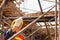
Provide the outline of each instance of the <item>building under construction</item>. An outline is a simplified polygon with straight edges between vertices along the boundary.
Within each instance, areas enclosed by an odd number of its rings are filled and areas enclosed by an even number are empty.
[[[23,25],[21,29],[13,35],[7,39],[5,40],[14,40],[14,39],[17,35],[22,34],[24,38],[24,40],[60,40],[60,0],[44,0],[42,1],[46,1],[50,3],[50,2],[54,3],[54,5],[50,7],[49,6],[47,11],[43,11],[42,3],[41,0],[37,0],[38,6],[39,4],[39,10],[41,10],[36,12],[30,13],[25,14],[27,13],[22,11],[24,10],[21,10],[21,7],[20,7],[23,1],[24,4],[24,1],[28,1],[26,0],[0,0],[0,40],[4,40],[4,36],[5,36],[3,31],[6,30],[10,31],[8,30],[11,29],[14,24],[14,20],[19,19],[17,18],[22,17],[23,21]],[[26,10],[37,11],[35,10],[28,8],[30,9],[22,8]],[[51,10],[54,9],[53,11]],[[17,6],[18,4],[18,8]],[[33,3],[32,2],[32,4],[33,4]],[[49,4],[48,3],[48,5],[49,5]],[[31,6],[31,5],[30,4],[30,6]],[[24,6],[23,5],[23,7],[24,7]],[[47,8],[46,7],[46,9],[47,9]],[[19,22],[18,21],[18,23],[19,23]],[[8,35],[7,34],[7,36],[8,36]],[[22,40],[22,39],[21,38],[21,40]]]

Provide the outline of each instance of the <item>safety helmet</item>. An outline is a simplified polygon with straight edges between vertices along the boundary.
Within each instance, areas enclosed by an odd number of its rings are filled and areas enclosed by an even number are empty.
[[[11,27],[13,27],[16,21],[20,21],[17,23],[21,23],[23,26],[23,20],[21,16],[20,18],[13,20],[11,24]]]

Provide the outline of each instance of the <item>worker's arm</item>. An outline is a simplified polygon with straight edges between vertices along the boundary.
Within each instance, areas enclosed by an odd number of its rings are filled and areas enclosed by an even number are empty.
[[[12,32],[12,29],[8,29],[10,30],[4,30],[3,33],[4,31],[4,36],[5,40],[6,40],[14,34],[17,32]]]
[[[15,27],[8,30],[4,30],[4,38],[7,39],[16,33],[20,30],[22,26],[20,25],[19,27]]]
[[[14,25],[11,29],[7,30],[4,31],[4,37],[7,39],[12,36],[12,35],[16,33],[22,28],[22,24],[20,19],[21,19],[20,17],[18,21],[18,18]]]
[[[4,30],[4,37],[7,39],[13,35],[14,34],[18,32],[22,27],[22,25],[20,25],[20,26],[12,28],[8,30]]]

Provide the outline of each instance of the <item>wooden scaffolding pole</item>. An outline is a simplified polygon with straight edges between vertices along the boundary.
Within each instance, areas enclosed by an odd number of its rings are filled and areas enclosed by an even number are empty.
[[[1,9],[3,5],[4,5],[5,1],[6,0],[3,0],[0,6]]]
[[[59,25],[60,23],[60,0],[59,1],[59,9],[58,13],[59,19]],[[59,26],[59,40],[60,38],[60,24]]]
[[[5,3],[5,0],[2,0],[2,1],[0,5],[0,18],[1,26],[0,24],[1,30],[0,40],[2,40],[3,36],[3,31],[2,33],[3,27],[3,25],[1,21],[2,21],[3,12],[3,8]]]
[[[57,0],[55,0],[55,40],[59,40],[57,38]]]
[[[13,38],[26,29],[30,26],[34,24],[36,21],[42,17],[52,9],[56,6],[53,6],[52,8],[47,11],[47,12],[40,16],[29,24],[18,32],[19,33],[14,34],[13,36],[8,39],[9,40],[11,40]]]

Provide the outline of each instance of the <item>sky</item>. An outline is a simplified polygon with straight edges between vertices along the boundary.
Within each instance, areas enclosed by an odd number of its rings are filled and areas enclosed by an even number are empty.
[[[39,5],[37,0],[24,0],[24,2],[22,2],[21,6],[20,6],[22,11],[28,13],[32,13],[40,11]],[[44,0],[40,0],[42,7],[43,11],[46,11],[51,8],[52,5],[53,7],[54,3],[45,1]],[[49,6],[50,8],[48,8]],[[46,9],[47,8],[49,9]],[[54,10],[54,9],[53,8],[53,10]]]
[[[22,2],[21,6],[20,4],[20,9],[24,12],[28,14],[29,13],[33,13],[41,11],[40,10],[39,5],[37,0],[24,0],[24,2]],[[43,11],[47,11],[54,5],[55,5],[54,1],[52,4],[52,2],[48,2],[43,0],[40,0],[42,7]],[[55,24],[55,22],[51,23],[54,24]],[[56,9],[51,10],[54,11]],[[40,24],[45,25],[43,23]],[[48,9],[48,7],[49,7],[49,8]]]

